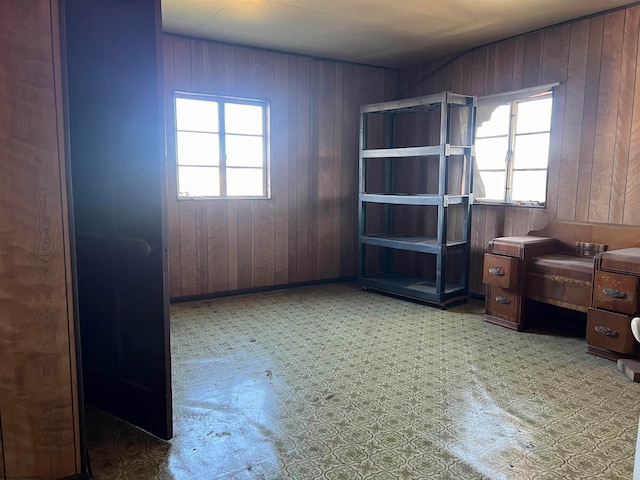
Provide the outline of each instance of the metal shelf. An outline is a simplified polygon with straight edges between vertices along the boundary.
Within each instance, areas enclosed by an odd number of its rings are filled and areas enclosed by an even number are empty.
[[[378,234],[374,235],[361,235],[359,239],[361,243],[371,245],[401,250],[416,251],[416,252],[436,254],[441,253],[444,248],[451,248],[465,246],[467,242],[461,241],[451,241],[443,245],[439,245],[436,238],[421,236],[407,236],[395,234]]]
[[[365,149],[361,150],[361,154],[362,158],[407,158],[427,156],[437,156],[468,155],[472,154],[474,150],[473,146],[460,146],[444,144],[443,145],[423,146],[373,149]]]
[[[464,299],[468,293],[467,289],[461,285],[446,285],[443,293],[438,292],[434,283],[417,277],[406,276],[391,274],[380,274],[360,278],[360,283],[365,287],[380,291],[404,296],[441,305],[452,302],[451,301]]]
[[[414,205],[441,205],[446,206],[458,204],[463,204],[472,197],[469,195],[443,195],[429,194],[379,193],[375,194],[371,193],[362,193],[360,196],[360,201],[370,203],[391,204]]]
[[[468,296],[468,279],[470,250],[472,194],[471,190],[473,161],[475,155],[474,142],[476,98],[471,96],[443,92],[433,95],[361,106],[360,144],[359,167],[360,171],[358,212],[359,226],[359,279],[364,287],[421,300],[444,306]],[[422,137],[426,143],[438,143],[431,145],[397,147],[401,140],[403,145],[420,142],[409,133],[409,142],[395,127],[408,125],[396,123],[400,114],[410,114],[408,119],[440,121],[439,138],[434,140],[428,135]],[[417,233],[438,232],[436,236],[407,236],[393,230],[400,227],[394,215],[409,215],[405,220],[414,225],[423,225],[425,219],[432,223]],[[375,142],[375,146],[383,145],[387,148],[366,148],[372,144],[368,131],[371,115],[378,115],[385,125],[381,131],[385,142]],[[449,195],[451,156],[462,156],[462,169],[457,170],[461,182],[454,195]],[[455,241],[447,241],[448,221],[454,218],[462,223],[461,232]],[[427,169],[421,163],[404,160],[418,157],[437,157],[437,173],[433,167],[436,162],[430,162]],[[406,189],[420,192],[433,191],[437,182],[437,194],[392,192],[395,185],[412,185]],[[376,175],[372,184],[377,191],[367,191],[368,168]],[[419,173],[430,172],[437,178],[416,178],[416,164],[420,165]],[[378,222],[375,228],[366,228],[370,212],[381,217],[370,217]],[[464,116],[453,116],[464,120],[464,124],[452,119],[452,112],[467,109]],[[467,145],[451,145],[452,131],[460,128],[457,142]],[[395,209],[392,205],[431,206],[432,208]],[[411,114],[438,110],[440,115],[416,116]],[[427,278],[398,275],[401,270],[410,275],[423,275]],[[450,214],[447,206],[461,205]],[[369,210],[373,203],[384,206]],[[377,162],[369,162],[368,159],[383,159]],[[368,234],[371,230],[384,233]],[[419,259],[422,254],[430,258]],[[403,254],[399,251],[412,252]]]
[[[421,112],[435,110],[441,108],[441,104],[445,103],[453,105],[463,106],[472,104],[475,107],[476,98],[468,96],[445,91],[441,93],[401,100],[384,102],[374,104],[364,105],[361,108],[361,113],[365,114],[374,113],[402,113]]]

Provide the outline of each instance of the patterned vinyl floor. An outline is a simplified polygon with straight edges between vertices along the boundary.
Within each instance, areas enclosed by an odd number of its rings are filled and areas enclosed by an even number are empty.
[[[519,333],[484,322],[481,303],[475,301],[446,311],[361,290],[357,284],[346,283],[292,289],[173,305],[171,315],[175,438],[165,443],[93,408],[87,411],[89,452],[96,479],[396,479],[631,479],[640,407],[640,384],[633,383],[618,371],[614,362],[586,354],[586,346],[582,338],[536,333]]]

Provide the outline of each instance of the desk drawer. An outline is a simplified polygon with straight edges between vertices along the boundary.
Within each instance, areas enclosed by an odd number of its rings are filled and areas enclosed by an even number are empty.
[[[519,262],[518,258],[490,254],[486,253],[484,257],[483,282],[487,284],[503,288],[512,288],[516,286],[518,282]]]
[[[588,344],[594,346],[624,354],[632,353],[634,347],[634,338],[630,327],[631,317],[626,315],[589,308],[587,319],[587,327],[586,340]]]
[[[601,271],[597,271],[595,275],[593,298],[594,307],[628,314],[630,315],[636,313],[637,305],[638,277]]]
[[[493,286],[490,286],[487,290],[489,297],[486,301],[488,305],[488,314],[512,320],[516,320],[516,314],[518,302],[518,295],[516,291]]]

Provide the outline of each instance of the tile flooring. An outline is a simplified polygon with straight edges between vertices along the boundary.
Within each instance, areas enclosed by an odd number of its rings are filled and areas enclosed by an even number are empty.
[[[640,406],[640,384],[631,382],[617,370],[615,362],[588,355],[582,338],[535,333],[519,333],[484,322],[482,304],[475,301],[446,311],[366,291],[350,282],[285,290],[172,305],[171,318],[175,438],[165,443],[98,410],[87,408],[88,444],[94,475],[99,480],[112,479],[420,479],[631,479]]]

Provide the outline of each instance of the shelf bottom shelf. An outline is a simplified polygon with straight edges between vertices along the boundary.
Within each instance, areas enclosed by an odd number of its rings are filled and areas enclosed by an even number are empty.
[[[447,286],[444,293],[437,292],[435,286],[434,282],[426,281],[422,278],[405,276],[390,274],[380,274],[380,275],[360,277],[360,282],[364,287],[385,292],[403,296],[418,300],[443,306],[465,300],[468,296],[468,291],[463,286],[457,285],[451,285]]]

